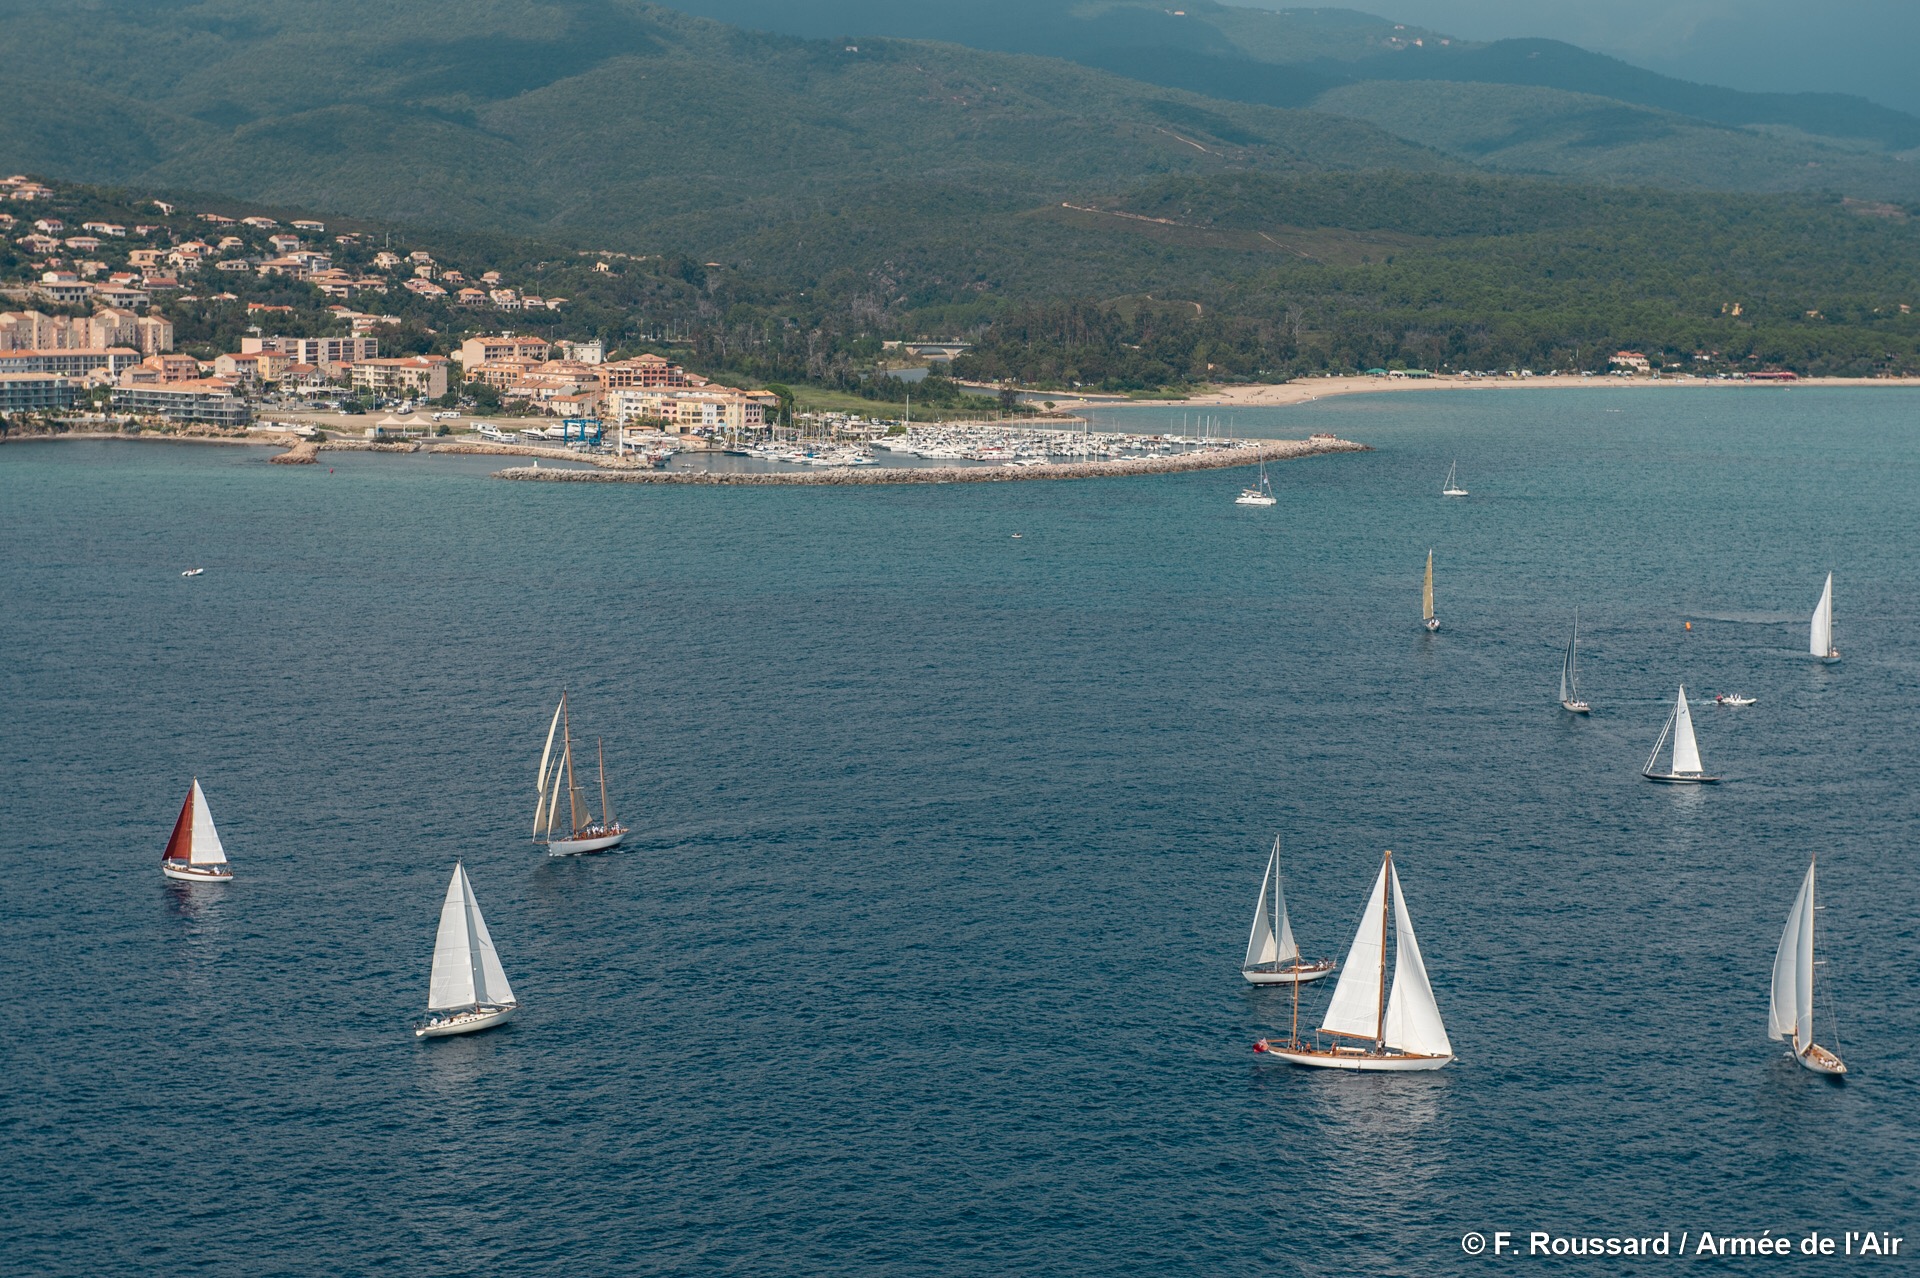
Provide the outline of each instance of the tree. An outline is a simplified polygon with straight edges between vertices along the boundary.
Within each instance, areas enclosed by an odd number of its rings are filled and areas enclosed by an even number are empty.
[[[1017,411],[1019,406],[1019,393],[1011,382],[1003,382],[999,392],[999,403],[1003,412],[1011,414]]]

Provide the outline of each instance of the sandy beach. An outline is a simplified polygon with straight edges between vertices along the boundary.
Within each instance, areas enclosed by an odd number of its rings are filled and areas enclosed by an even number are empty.
[[[1442,375],[1425,378],[1401,378],[1374,376],[1312,377],[1284,384],[1222,386],[1179,400],[1132,401],[1152,406],[1245,408],[1290,406],[1343,395],[1445,391],[1588,390],[1598,389],[1646,391],[1705,389],[1782,392],[1800,388],[1835,388],[1920,387],[1920,378],[1803,378],[1788,382],[1673,377],[1651,378],[1540,376],[1529,378],[1485,378]],[[1111,401],[1089,400],[1087,407],[1111,407]],[[1078,407],[1079,401],[1057,400],[1061,408]]]

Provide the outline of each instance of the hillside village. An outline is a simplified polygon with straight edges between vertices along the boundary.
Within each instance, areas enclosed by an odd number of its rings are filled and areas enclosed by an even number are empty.
[[[673,433],[751,430],[771,417],[778,395],[719,384],[653,351],[610,355],[598,337],[543,336],[524,331],[531,321],[564,333],[568,298],[535,294],[492,268],[470,275],[427,249],[396,250],[370,229],[329,228],[326,222],[192,208],[161,199],[90,216],[84,194],[16,175],[0,179],[0,231],[9,245],[0,262],[6,311],[0,313],[0,415],[61,411],[86,403],[138,418],[244,427],[265,398],[361,407],[427,404],[654,425]],[[611,276],[616,254],[574,267],[578,273]],[[190,314],[197,343],[181,341]]]

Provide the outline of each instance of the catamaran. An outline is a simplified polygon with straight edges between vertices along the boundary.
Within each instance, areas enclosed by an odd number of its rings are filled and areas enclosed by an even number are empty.
[[[1423,626],[1429,633],[1439,630],[1440,624],[1434,608],[1433,571],[1433,552],[1431,547],[1426,561],[1422,592],[1423,608]]]
[[[1236,499],[1236,504],[1247,506],[1269,507],[1276,504],[1276,499],[1272,493],[1262,458],[1258,480],[1255,485],[1245,488]]]
[[[583,788],[576,783],[571,752],[570,719],[567,695],[564,691],[551,725],[539,767],[539,780],[532,840],[545,843],[550,857],[584,854],[604,850],[620,843],[629,829],[613,819],[608,799],[605,774],[603,745],[597,740],[601,816],[595,820],[583,796]],[[567,822],[564,828],[556,825],[562,795],[567,796]],[[556,734],[561,738],[562,750],[556,758],[553,751]]]
[[[1443,485],[1443,497],[1464,497],[1469,495],[1468,491],[1458,485],[1457,478],[1457,462],[1452,462],[1450,466],[1446,479]]]
[[[1436,1005],[1390,851],[1386,853],[1319,1031],[1311,1046],[1298,1038],[1298,987],[1296,983],[1293,1033],[1284,1044],[1258,1040],[1253,1049],[1294,1065],[1360,1071],[1423,1071],[1440,1069],[1453,1060],[1453,1050]],[[1389,995],[1387,944],[1390,931],[1394,937],[1395,958]],[[1319,1034],[1347,1041],[1321,1047]]]
[[[1838,661],[1841,655],[1833,645],[1832,628],[1832,596],[1833,576],[1829,572],[1821,596],[1811,617],[1809,647],[1810,654],[1826,661]]]
[[[203,791],[195,778],[192,782],[163,855],[162,870],[167,878],[191,882],[223,882],[232,880],[232,873]]]
[[[1292,934],[1281,881],[1279,862],[1280,840],[1276,837],[1259,896],[1242,970],[1244,978],[1252,985],[1296,984],[1318,980],[1332,972],[1337,964],[1331,958],[1305,962]]]
[[[1772,972],[1769,1037],[1776,1041],[1789,1041],[1795,1061],[1813,1072],[1835,1076],[1847,1074],[1846,1066],[1835,1053],[1814,1043],[1813,1008],[1816,963],[1814,957],[1815,885],[1816,858],[1810,864],[1783,931]]]
[[[1701,757],[1699,753],[1684,685],[1680,685],[1676,706],[1670,713],[1643,768],[1643,776],[1652,781],[1676,784],[1706,784],[1718,782],[1721,778],[1704,774]],[[1670,769],[1665,772],[1656,772],[1656,761],[1670,735],[1673,743]]]
[[[472,1033],[504,1022],[518,1007],[462,863],[457,862],[443,903],[432,960],[427,1021],[415,1027],[415,1038],[451,1036]]]
[[[1576,610],[1572,635],[1565,651],[1561,676],[1559,701],[1563,708],[1574,714],[1587,714],[1591,712],[1591,705],[1579,697],[1577,683],[1577,659],[1578,615]]]

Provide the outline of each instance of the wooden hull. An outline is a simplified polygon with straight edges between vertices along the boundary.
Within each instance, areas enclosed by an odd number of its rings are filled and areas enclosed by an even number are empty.
[[[202,866],[163,860],[162,865],[163,875],[170,879],[186,882],[230,882],[233,876],[230,867],[225,864]]]
[[[617,828],[611,833],[588,837],[550,840],[547,845],[548,856],[555,857],[587,854],[612,848],[621,842],[628,831],[623,828]]]
[[[485,1008],[456,1013],[445,1019],[432,1020],[415,1028],[414,1032],[417,1039],[465,1035],[491,1028],[505,1022],[516,1009],[517,1004],[499,1008]]]
[[[1796,1059],[1802,1067],[1812,1072],[1829,1076],[1843,1076],[1848,1072],[1845,1064],[1833,1053],[1815,1044],[1796,1055]]]
[[[1437,1070],[1452,1062],[1453,1056],[1431,1056],[1353,1048],[1310,1049],[1269,1046],[1263,1042],[1254,1049],[1289,1064],[1305,1067],[1360,1072],[1421,1072]]]
[[[1249,983],[1256,986],[1301,984],[1319,980],[1331,974],[1336,970],[1337,964],[1335,960],[1324,960],[1317,963],[1296,965],[1283,968],[1242,968],[1243,977]]]

